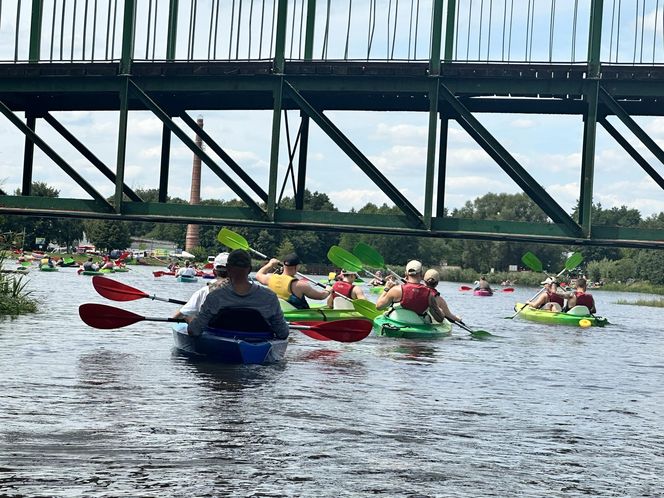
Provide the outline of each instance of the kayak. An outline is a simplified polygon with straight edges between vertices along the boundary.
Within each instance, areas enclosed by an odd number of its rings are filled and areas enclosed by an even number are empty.
[[[375,294],[381,294],[384,290],[384,286],[373,286],[369,288],[370,293]]]
[[[129,272],[129,269],[124,267],[115,267],[114,270],[114,272]]]
[[[190,336],[187,332],[187,324],[177,324],[172,329],[175,346],[177,350],[189,356],[213,359],[222,363],[237,364],[261,364],[278,362],[284,358],[288,343],[288,339],[276,339],[271,332],[243,332],[220,329],[205,329],[199,337]]]
[[[102,273],[103,274],[110,273],[114,273],[115,271],[114,269],[108,268],[103,268],[98,271]]]
[[[55,267],[50,267],[47,265],[40,265],[39,270],[41,271],[50,272],[54,272],[59,271],[59,268]]]
[[[197,277],[188,276],[184,275],[183,275],[176,277],[176,278],[178,282],[187,283],[194,283],[198,281]]]
[[[286,320],[290,323],[296,322],[327,321],[331,321],[343,319],[350,319],[363,318],[363,316],[353,308],[349,309],[333,309],[324,304],[312,304],[310,308],[306,309],[298,309],[282,299],[278,299]]]
[[[450,335],[452,326],[446,319],[441,323],[433,323],[428,321],[424,318],[412,311],[403,309],[396,308],[388,312],[375,318],[373,327],[375,332],[378,336],[395,337],[413,339],[434,339]]]
[[[473,291],[473,294],[476,296],[482,296],[486,297],[494,295],[493,294],[493,292],[491,290],[487,289],[477,289]]]
[[[520,311],[518,315],[524,319],[541,323],[583,327],[593,326],[602,327],[609,323],[607,318],[598,316],[591,315],[586,306],[577,306],[566,312],[556,312],[537,309],[527,306]],[[523,303],[516,303],[514,310],[519,311],[524,305]]]
[[[92,270],[81,270],[83,271],[78,271],[79,274],[91,276],[98,275],[102,275],[105,273],[104,272]]]

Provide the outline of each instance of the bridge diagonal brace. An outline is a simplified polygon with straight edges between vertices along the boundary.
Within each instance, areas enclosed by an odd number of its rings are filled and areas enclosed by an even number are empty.
[[[129,80],[131,90],[145,106],[195,154],[223,181],[262,219],[266,219],[266,213],[240,186],[217,165],[211,157],[195,144],[193,140],[189,138],[185,132],[180,129],[160,107],[131,80]]]
[[[184,111],[178,115],[214,152],[260,197],[263,202],[267,202],[268,195],[244,170],[229,154],[225,152],[223,148],[215,142],[213,138],[208,134]]]
[[[573,237],[582,237],[582,229],[546,191],[472,114],[445,85],[441,84],[439,96],[445,100],[456,114],[455,118],[465,130],[497,163],[521,188],[525,193],[531,197],[553,222],[562,225],[566,233]]]
[[[0,111],[5,117],[30,140],[36,145],[67,174],[96,201],[106,210],[113,211],[113,206],[82,177],[39,136],[17,117],[4,103],[0,101]]]
[[[660,162],[664,164],[664,152],[657,144],[629,115],[608,92],[608,91],[600,86],[600,99],[604,105],[608,107],[612,113],[616,115],[623,123],[644,145]],[[616,134],[620,135],[617,130],[610,125],[606,119],[602,119],[602,124],[607,130],[630,154],[645,171],[663,188],[662,178],[645,160],[639,161],[629,150],[624,144],[626,142],[621,142],[607,127],[607,125],[613,129]]]
[[[288,81],[284,80],[284,87],[289,95],[303,112],[311,118],[346,154],[395,204],[406,216],[415,227],[424,227],[423,216],[410,202],[334,124],[329,119],[310,104]]]
[[[625,137],[622,136],[618,130],[609,123],[605,117],[604,117],[599,120],[600,123],[606,130],[642,168],[643,170],[647,172],[660,187],[660,188],[664,189],[664,179],[628,141]]]
[[[114,183],[116,182],[116,174],[107,166],[57,120],[54,116],[47,112],[41,117],[49,124],[94,166],[105,176]],[[123,183],[123,191],[132,201],[139,202],[144,202],[130,187]]]

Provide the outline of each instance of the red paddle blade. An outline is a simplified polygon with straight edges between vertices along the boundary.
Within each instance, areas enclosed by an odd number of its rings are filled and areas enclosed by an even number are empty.
[[[368,336],[372,328],[372,321],[364,319],[345,319],[343,320],[337,320],[326,322],[297,322],[291,324],[292,328],[306,330],[308,335],[313,332],[330,340],[341,342],[356,342],[361,340]]]
[[[515,289],[511,287],[507,287],[507,288],[502,289],[502,292],[513,292]]]
[[[153,276],[156,277],[160,277],[164,275],[166,273],[163,271],[153,271]]]
[[[321,341],[331,341],[332,339],[324,335],[320,334],[313,329],[307,328],[298,328],[299,331],[305,335],[313,339]],[[324,323],[316,321],[317,322],[299,322],[293,325],[305,325],[310,326],[308,325],[314,326],[319,323]]]
[[[117,281],[101,276],[93,276],[92,281],[94,287],[100,295],[108,299],[116,301],[129,301],[149,297],[148,294],[137,289]]]
[[[79,306],[79,314],[83,322],[92,327],[100,329],[113,329],[123,327],[144,320],[144,317],[122,309],[100,304],[86,303]]]
[[[467,291],[472,290],[472,288],[467,286],[460,286],[459,289],[461,291]]]

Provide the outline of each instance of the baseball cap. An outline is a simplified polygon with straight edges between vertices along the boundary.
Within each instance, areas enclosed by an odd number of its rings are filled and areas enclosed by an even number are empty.
[[[557,283],[558,282],[554,279],[550,277],[548,277],[543,281],[542,280],[541,285],[545,285],[553,283]]]
[[[425,272],[424,276],[424,280],[426,281],[430,280],[438,282],[440,279],[439,273],[435,270],[434,269],[430,269]]]
[[[283,260],[283,264],[286,266],[294,266],[298,265],[302,262],[301,261],[299,257],[296,253],[291,253],[287,255],[286,255]]]
[[[250,268],[251,266],[251,258],[248,252],[244,250],[240,249],[233,250],[228,256],[227,263],[227,267]]]
[[[215,268],[222,268],[226,267],[229,255],[230,254],[226,252],[222,252],[217,255],[214,259],[214,263],[213,264]]]
[[[422,269],[422,263],[416,260],[412,260],[407,263],[406,268],[406,273],[412,274],[416,274],[421,273]]]
[[[342,275],[353,275],[358,276],[358,273],[354,271],[350,270],[342,269],[341,272]]]

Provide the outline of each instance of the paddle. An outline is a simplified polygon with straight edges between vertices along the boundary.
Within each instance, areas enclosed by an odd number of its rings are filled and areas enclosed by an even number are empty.
[[[247,241],[243,236],[224,227],[223,227],[217,235],[217,240],[226,246],[232,249],[241,249],[252,252],[263,259],[269,259],[267,256],[250,247]],[[349,257],[344,258],[344,262],[349,266],[337,265],[353,271],[359,271],[361,268],[361,262],[355,258],[351,253]],[[320,287],[325,288],[326,286],[298,272],[296,274],[300,277]],[[335,292],[339,296],[351,302],[353,301],[347,297]],[[359,309],[355,310],[362,313]]]
[[[503,292],[514,292],[515,289],[511,287],[507,287],[500,290]]]
[[[382,255],[370,246],[360,241],[354,248],[352,253],[361,261],[361,263],[372,268],[378,268],[386,270],[398,279],[402,280],[401,276],[386,266]]]
[[[186,321],[181,318],[145,317],[132,312],[101,304],[87,303],[79,306],[79,314],[84,323],[92,327],[100,329],[115,329],[127,326],[143,321],[182,323]],[[293,324],[289,324],[289,328],[299,330],[305,330],[326,337],[322,340],[334,340],[340,342],[356,342],[366,337],[371,331],[372,326],[371,322],[361,319],[346,319],[327,322],[305,322]]]
[[[468,291],[472,290],[472,287],[466,286],[464,285],[459,287],[459,291]]]
[[[464,322],[460,321],[452,320],[450,318],[446,318],[451,322],[468,332],[473,336],[477,338],[484,338],[494,336],[490,332],[482,330],[473,330],[468,327]]]
[[[150,295],[140,290],[117,281],[100,276],[93,276],[92,281],[94,287],[100,295],[109,299],[116,301],[129,301],[144,298],[184,305],[187,301],[182,301],[169,298],[164,298],[154,295]]]
[[[583,256],[580,252],[575,252],[566,259],[564,268],[556,275],[556,278],[560,277],[564,272],[573,270],[575,268],[583,261]],[[528,252],[522,257],[522,261],[528,266],[535,271],[541,272],[543,268],[540,260],[533,254]],[[525,304],[520,308],[510,317],[504,317],[507,319],[512,319],[518,315],[529,304]],[[543,287],[532,297],[527,301],[532,301],[546,289]]]

